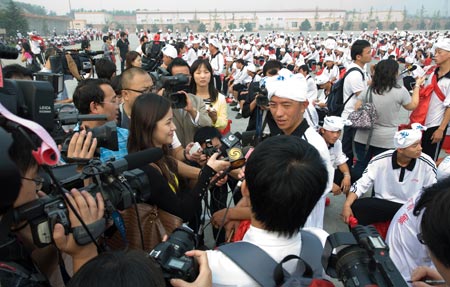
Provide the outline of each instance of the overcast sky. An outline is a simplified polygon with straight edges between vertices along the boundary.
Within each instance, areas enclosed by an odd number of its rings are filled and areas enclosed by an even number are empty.
[[[180,10],[236,10],[249,9],[253,10],[268,9],[272,10],[281,9],[315,9],[317,5],[321,9],[370,10],[371,5],[376,10],[387,10],[391,7],[402,11],[405,6],[410,14],[415,14],[424,4],[426,12],[429,16],[433,15],[434,11],[440,10],[443,17],[448,10],[447,0],[340,0],[297,1],[249,0],[245,1],[239,0],[208,1],[204,0],[163,1],[157,0],[150,1],[140,0],[20,0],[18,1],[43,6],[48,10],[54,11],[58,14],[66,14],[69,10],[69,1],[72,9],[101,10],[101,9],[112,10],[133,10],[137,9],[160,10],[168,10],[173,11]],[[214,3],[209,5],[205,3]]]

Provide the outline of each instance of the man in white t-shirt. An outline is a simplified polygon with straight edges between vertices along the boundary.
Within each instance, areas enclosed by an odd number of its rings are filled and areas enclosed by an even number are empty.
[[[436,166],[433,160],[427,155],[422,152],[421,143],[422,132],[423,126],[413,123],[414,129],[401,130],[395,134],[394,139],[395,150],[389,150],[374,157],[369,163],[361,178],[356,181],[352,186],[343,207],[342,214],[344,221],[348,224],[350,216],[355,216],[360,224],[364,225],[391,220],[400,207],[410,198],[417,195],[422,189],[436,182]],[[359,198],[365,193],[373,189],[373,197]]]
[[[349,114],[354,111],[357,96],[368,86],[369,76],[365,70],[365,65],[371,62],[372,58],[371,53],[371,44],[365,40],[356,40],[351,47],[351,55],[353,62],[352,64],[348,66],[347,71],[354,67],[360,69],[364,76],[364,77],[356,70],[349,73],[344,80],[343,91],[343,102],[346,102],[349,97],[351,97],[346,104],[341,116],[343,119],[347,119]],[[353,157],[352,142],[356,130],[350,126],[346,126],[344,129],[344,133],[342,139],[343,151],[346,155],[348,159],[347,163],[349,167],[353,167]]]

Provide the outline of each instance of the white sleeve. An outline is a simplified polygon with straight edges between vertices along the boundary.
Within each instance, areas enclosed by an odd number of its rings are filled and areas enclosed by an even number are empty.
[[[377,170],[376,164],[372,163],[369,163],[361,178],[356,181],[352,186],[350,190],[350,192],[352,192],[356,194],[358,198],[363,194],[369,190],[370,190],[373,185],[374,180],[376,173],[376,168]]]
[[[174,131],[173,141],[172,142],[172,146],[171,144],[172,149],[175,149],[181,146],[182,146],[182,145],[178,137],[177,136],[176,132]]]

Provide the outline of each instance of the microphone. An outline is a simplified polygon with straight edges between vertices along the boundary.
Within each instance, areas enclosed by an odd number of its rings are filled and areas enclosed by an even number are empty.
[[[122,159],[117,160],[106,163],[106,169],[114,173],[121,173],[125,171],[135,169],[157,161],[162,158],[163,154],[162,149],[158,148],[150,148],[145,150],[133,153],[127,155]]]
[[[410,66],[411,67],[405,69],[400,72],[400,75],[402,75],[408,72],[411,72],[417,69],[417,65],[414,65]]]

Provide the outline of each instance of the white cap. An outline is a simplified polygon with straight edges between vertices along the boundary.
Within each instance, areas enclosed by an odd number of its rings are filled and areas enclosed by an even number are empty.
[[[190,42],[193,44],[200,44],[200,40],[199,39],[195,39]]]
[[[243,49],[248,51],[251,50],[251,45],[249,44],[245,44],[243,48]]]
[[[324,119],[323,127],[325,130],[332,131],[341,131],[344,127],[346,125],[351,125],[351,122],[348,120],[344,120],[343,118],[335,116],[326,116]]]
[[[322,74],[318,76],[316,76],[315,81],[316,85],[322,85],[328,82],[329,80],[329,76],[325,75],[326,74]]]
[[[253,63],[249,63],[248,65],[247,63],[247,71],[249,71],[255,73],[256,73],[257,69],[255,65]]]
[[[334,62],[333,58],[330,56],[326,56],[323,61],[325,62],[329,61]]]
[[[268,96],[270,100],[273,96],[289,99],[300,102],[306,102],[307,100],[306,93],[307,95],[307,84],[305,78],[297,77],[289,77],[287,78],[283,76],[275,76],[267,78],[266,83],[266,87],[268,92]]]
[[[231,56],[227,56],[225,59],[226,61],[231,62],[233,61],[233,58]]]
[[[209,40],[209,44],[212,45],[218,49],[220,49],[220,45],[221,46],[219,42],[220,41],[216,41],[218,40],[214,38],[210,39]]]
[[[281,48],[280,51],[281,52],[286,52],[286,49],[285,48]]]
[[[442,49],[446,51],[450,51],[450,38],[445,38],[440,40],[434,45],[435,50],[437,48],[438,48]]]
[[[414,61],[415,60],[411,57],[409,56],[405,58],[405,63],[407,63],[412,64]]]
[[[169,44],[164,47],[163,46],[162,50],[161,50],[163,54],[174,59],[175,58],[178,56],[177,51],[175,47]]]

